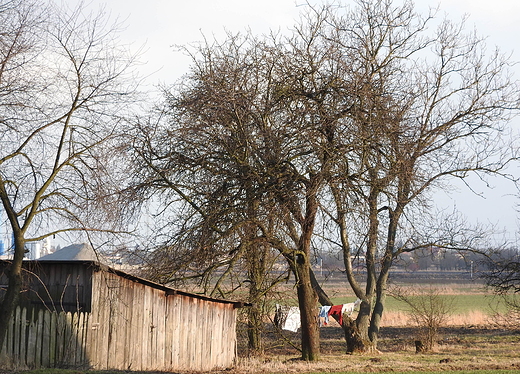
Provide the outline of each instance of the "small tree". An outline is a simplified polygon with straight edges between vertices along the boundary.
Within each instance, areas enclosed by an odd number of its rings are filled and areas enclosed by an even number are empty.
[[[434,288],[430,285],[426,290],[419,290],[407,292],[402,289],[395,290],[392,294],[395,298],[405,303],[409,308],[408,312],[412,320],[418,328],[418,334],[416,342],[416,346],[417,352],[424,352],[431,351],[434,347],[439,335],[439,329],[445,324],[452,313],[455,302],[454,298],[450,296],[440,294],[439,290]]]

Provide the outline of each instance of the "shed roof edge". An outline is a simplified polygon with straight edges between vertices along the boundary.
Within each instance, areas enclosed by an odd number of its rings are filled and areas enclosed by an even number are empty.
[[[86,265],[94,267],[97,271],[107,271],[118,275],[124,278],[162,290],[169,294],[175,294],[192,297],[204,300],[228,304],[233,304],[234,308],[239,308],[247,306],[252,306],[252,304],[243,302],[222,299],[214,298],[208,296],[179,290],[133,275],[101,263],[99,261],[87,260],[47,260],[43,261],[33,260],[23,260],[24,263],[44,264],[51,263],[58,264],[56,263],[67,264],[76,264],[80,263]],[[4,262],[10,263],[10,260],[1,259],[0,262]]]

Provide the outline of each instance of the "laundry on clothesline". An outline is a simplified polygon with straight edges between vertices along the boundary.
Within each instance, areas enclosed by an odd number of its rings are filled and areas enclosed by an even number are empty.
[[[350,316],[354,311],[357,306],[361,303],[361,299],[357,299],[355,302],[331,306],[328,312],[328,316],[331,317],[336,317],[337,321],[342,327],[343,321],[343,315],[345,315]]]
[[[355,302],[351,303],[347,303],[342,305],[342,315],[347,314],[347,316],[350,316],[354,311],[357,306],[361,304],[361,300],[358,298]]]
[[[342,305],[340,304],[341,305],[337,305],[331,306],[331,307],[329,311],[329,318],[331,317],[335,317],[335,318],[341,326],[342,324],[342,315],[341,311],[342,309]]]
[[[329,320],[329,316],[328,314],[331,307],[332,306],[322,306],[321,308],[320,306],[319,317],[319,326],[321,327],[328,324]]]
[[[275,314],[274,319],[274,324],[281,329],[296,332],[301,326],[300,311],[298,307],[283,306],[276,304]]]
[[[274,324],[281,329],[296,332],[301,326],[300,311],[298,307],[290,306],[284,306],[277,304],[276,305],[274,320]],[[339,324],[342,325],[343,315],[350,316],[361,302],[358,298],[355,302],[331,306],[323,306],[319,308],[319,325],[320,327],[328,324],[331,316],[336,318]]]

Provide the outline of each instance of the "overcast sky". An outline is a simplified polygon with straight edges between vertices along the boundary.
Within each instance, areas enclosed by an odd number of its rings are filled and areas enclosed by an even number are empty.
[[[96,9],[103,3],[107,12],[123,21],[127,26],[124,36],[125,41],[132,43],[136,48],[144,45],[146,50],[143,60],[147,62],[144,72],[158,72],[151,77],[151,81],[166,80],[173,81],[185,72],[187,60],[174,51],[172,46],[200,41],[204,35],[208,37],[222,37],[225,29],[235,32],[251,28],[254,33],[263,33],[272,30],[285,30],[293,25],[304,5],[306,0],[192,0],[188,1],[172,0],[86,0],[92,9]],[[469,14],[468,27],[475,26],[482,35],[488,36],[490,45],[499,45],[505,50],[516,50],[517,37],[520,33],[520,23],[518,19],[520,12],[520,0],[445,0],[441,1],[417,0],[416,5],[420,10],[439,5],[442,12],[446,12],[451,19],[458,20],[465,14]],[[308,0],[312,5],[326,1]],[[515,52],[516,57],[520,61],[520,54]]]
[[[144,46],[142,71],[149,84],[164,83],[173,83],[187,71],[189,60],[174,50],[173,45],[181,45],[201,41],[204,36],[222,38],[226,29],[232,32],[245,31],[248,27],[256,34],[277,30],[283,31],[293,25],[306,0],[192,0],[188,1],[172,0],[93,0],[87,3],[94,9],[105,3],[106,10],[113,17],[119,17],[127,26],[123,36],[124,41],[131,44],[136,48]],[[467,24],[469,28],[475,27],[480,34],[488,37],[488,46],[499,45],[502,51],[512,52],[515,60],[520,61],[520,49],[517,39],[520,34],[520,0],[446,0],[440,1],[416,0],[416,6],[420,11],[439,5],[442,12],[446,12],[451,19],[458,20],[465,14],[470,15]],[[499,180],[493,183],[494,189],[490,190],[482,183],[474,185],[476,192],[483,193],[485,198],[473,196],[466,188],[460,185],[460,192],[448,196],[441,194],[439,203],[448,207],[455,204],[469,219],[495,223],[508,230],[510,236],[515,235],[517,224],[517,214],[514,208],[518,199],[510,194],[516,191]],[[308,0],[312,4],[318,4],[321,0]],[[518,75],[520,79],[520,68],[517,68]]]

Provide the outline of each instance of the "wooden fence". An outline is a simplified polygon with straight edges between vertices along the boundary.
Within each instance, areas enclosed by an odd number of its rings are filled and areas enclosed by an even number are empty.
[[[51,367],[89,367],[89,361],[85,348],[87,344],[89,317],[89,313],[58,313],[45,310],[37,310],[33,309],[29,311],[25,308],[18,307],[13,314],[2,352],[10,358],[16,366],[25,366],[30,368]]]

